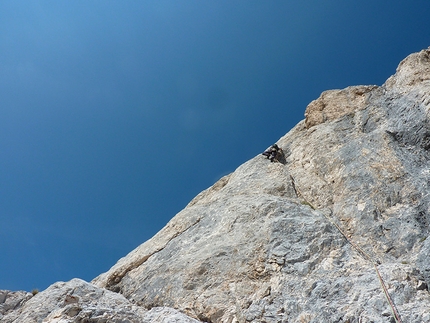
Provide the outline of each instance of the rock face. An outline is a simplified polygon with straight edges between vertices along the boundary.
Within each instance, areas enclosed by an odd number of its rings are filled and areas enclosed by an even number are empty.
[[[133,304],[120,294],[99,288],[80,279],[74,279],[66,283],[59,282],[52,285],[44,291],[32,297],[31,293],[16,292],[12,293],[4,291],[0,292],[0,313],[4,315],[0,317],[2,323],[18,322],[33,323],[45,322],[54,323],[94,323],[98,322],[103,323],[111,322],[144,323],[154,322],[159,323],[175,322],[180,323],[193,323],[197,321],[173,309],[165,308],[154,308],[149,311]],[[14,310],[10,311],[11,306]]]
[[[286,163],[271,163],[264,156],[258,155],[196,197],[156,235],[123,258],[108,271],[88,283],[76,279],[66,283],[57,283],[33,297],[22,292],[9,302],[5,291],[0,294],[0,317],[2,322],[265,322],[341,322],[345,323],[384,322],[430,323],[430,189],[430,49],[411,55],[401,62],[395,74],[382,86],[360,86],[325,92],[306,108],[306,118],[276,143],[285,153]],[[14,303],[14,310],[8,305]]]
[[[345,115],[352,114],[359,110],[365,109],[368,102],[369,94],[378,86],[352,86],[342,90],[331,90],[323,92],[319,98],[311,102],[308,106],[305,113],[305,124],[307,128],[329,121],[332,121]]]

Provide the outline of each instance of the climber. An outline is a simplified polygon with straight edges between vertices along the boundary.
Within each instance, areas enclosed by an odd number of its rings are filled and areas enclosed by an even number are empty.
[[[267,149],[261,154],[267,157],[271,162],[277,161],[280,162],[280,159],[282,155],[283,157],[283,153],[282,149],[277,146],[277,144],[274,144]]]

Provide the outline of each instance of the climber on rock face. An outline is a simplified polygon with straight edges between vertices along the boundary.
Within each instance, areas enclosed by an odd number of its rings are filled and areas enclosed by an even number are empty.
[[[281,154],[282,154],[282,149],[277,146],[277,144],[274,144],[267,149],[261,154],[267,157],[271,162],[278,161],[278,155]]]

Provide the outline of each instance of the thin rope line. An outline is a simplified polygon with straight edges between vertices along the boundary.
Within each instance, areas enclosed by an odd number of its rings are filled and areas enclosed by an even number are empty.
[[[373,265],[378,277],[381,287],[382,288],[387,301],[389,303],[391,310],[393,316],[398,323],[403,323],[393,301],[390,296],[388,290],[382,277],[377,267],[380,262],[375,260],[371,257],[361,248],[350,240],[337,224],[333,221],[323,212],[319,210],[315,207],[309,202],[298,188],[295,183],[294,178],[290,175],[292,182],[293,187],[298,197],[300,195],[309,206],[317,212],[323,215],[332,225],[336,227],[341,234],[354,249],[366,260],[370,261]]]

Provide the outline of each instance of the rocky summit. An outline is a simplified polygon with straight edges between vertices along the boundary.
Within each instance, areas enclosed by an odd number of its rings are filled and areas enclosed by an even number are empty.
[[[0,321],[5,323],[58,322],[195,322],[231,323],[240,322],[293,323],[339,322],[348,323],[385,322],[430,323],[430,48],[410,55],[400,63],[395,73],[381,86],[354,86],[341,90],[326,91],[306,107],[305,118],[276,143],[284,152],[283,158],[273,162],[259,154],[198,195],[157,234],[121,259],[107,272],[88,282],[77,279],[66,282],[58,282],[36,295],[24,292],[0,291]]]

